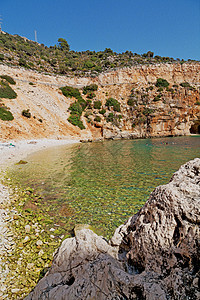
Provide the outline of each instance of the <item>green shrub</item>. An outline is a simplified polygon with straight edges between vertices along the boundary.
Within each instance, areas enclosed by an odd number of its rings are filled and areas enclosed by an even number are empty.
[[[134,106],[137,102],[137,100],[135,98],[131,97],[130,97],[127,102],[128,105],[130,106]]]
[[[92,109],[92,101],[88,99],[87,98],[86,104],[88,109]]]
[[[187,82],[182,82],[184,83],[180,83],[180,86],[185,87],[183,88],[190,87],[191,87],[189,83]]]
[[[33,86],[35,84],[31,82],[28,82],[30,83],[28,84]]]
[[[107,112],[106,111],[105,109],[101,109],[100,111],[99,109],[99,113],[103,115]]]
[[[200,101],[198,101],[194,104],[196,105],[200,105]]]
[[[156,87],[168,87],[169,86],[169,82],[168,84],[167,80],[160,78],[158,78],[156,84],[155,83]]]
[[[83,129],[85,129],[85,127],[80,119],[80,115],[72,114],[74,115],[70,115],[70,118],[69,116],[68,120],[72,125],[77,126],[82,130]]]
[[[161,96],[160,94],[156,96],[155,96],[153,100],[155,102],[162,100],[161,99],[160,100]]]
[[[4,54],[0,54],[0,61],[3,61],[4,59]]]
[[[96,116],[94,120],[94,121],[99,122],[101,122],[101,117],[100,116]]]
[[[31,114],[29,109],[25,110],[22,111],[22,116],[26,117],[27,118],[31,118]]]
[[[3,98],[14,99],[18,96],[17,95],[13,89],[5,82],[1,81],[0,84],[0,98]]]
[[[19,65],[23,67],[27,67],[27,65],[26,61],[22,58],[20,58],[19,61]]]
[[[83,110],[81,106],[78,102],[75,102],[71,104],[69,108],[69,109],[71,112],[71,114],[74,114],[82,116],[81,115]]]
[[[3,80],[4,79],[9,83],[15,85],[16,84],[15,80],[11,77],[7,75],[2,75],[0,76]]]
[[[94,84],[90,84],[92,85],[85,86],[83,89],[83,93],[85,96],[88,92],[97,91],[98,87],[98,85]]]
[[[102,104],[101,101],[94,101],[93,107],[95,108],[93,109],[101,109]]]
[[[142,112],[143,114],[143,115],[147,116],[153,113],[154,111],[154,109],[144,108]]]
[[[93,99],[95,97],[95,93],[91,91],[89,93],[88,91],[87,98],[89,99]]]
[[[106,104],[104,104],[108,107],[113,107],[113,110],[119,112],[121,111],[120,107],[120,103],[115,99],[111,97],[110,98],[106,100]]]
[[[91,60],[86,60],[88,61],[85,61],[84,66],[88,69],[90,69],[96,66],[95,65]]]
[[[65,39],[61,38],[59,38],[58,41],[59,46],[61,50],[65,51],[69,51],[70,49],[70,47],[68,43]]]
[[[85,112],[87,113],[84,114],[84,117],[88,118],[89,116],[93,114],[92,111],[89,110]]]
[[[87,103],[83,98],[82,99],[81,97],[78,101],[78,102],[81,106],[83,111],[86,107],[87,105]],[[90,105],[91,104],[88,105],[89,107]]]
[[[14,118],[11,112],[9,111],[4,107],[0,107],[0,119],[4,121],[12,121]]]
[[[83,100],[79,91],[77,88],[75,88],[68,86],[64,86],[66,87],[61,87],[60,89],[62,92],[64,96],[71,98],[73,97],[77,99],[78,100]]]
[[[109,113],[108,117],[106,119],[107,122],[113,122],[114,118],[114,117],[113,113]]]
[[[86,108],[87,104],[86,102],[82,97],[78,89],[77,88],[69,87],[71,86],[66,86],[59,89],[62,91],[62,92],[64,96],[71,98],[73,97],[77,99],[83,111]]]
[[[157,89],[158,92],[162,92],[163,90],[163,88],[161,87]]]

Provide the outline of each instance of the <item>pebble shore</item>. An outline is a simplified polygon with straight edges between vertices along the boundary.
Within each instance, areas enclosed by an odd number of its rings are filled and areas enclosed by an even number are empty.
[[[0,185],[0,299],[6,299],[7,295],[6,294],[6,286],[5,284],[6,278],[9,272],[9,263],[6,259],[6,257],[12,252],[14,245],[15,247],[14,243],[13,236],[10,224],[12,222],[13,218],[12,216],[15,211],[10,212],[8,208],[5,208],[9,203],[10,200],[8,188],[7,188],[1,184]]]
[[[7,259],[12,252],[15,247],[14,236],[12,232],[12,226],[13,216],[17,214],[17,210],[14,209],[10,210],[9,205],[11,200],[10,197],[9,188],[0,183],[0,300],[8,299],[6,282],[9,272],[9,262]],[[44,139],[46,140],[25,141],[1,143],[0,146],[0,163],[1,179],[3,179],[6,168],[10,165],[16,162],[25,157],[29,154],[43,149],[55,146],[77,143],[77,140],[52,140]],[[12,291],[14,293],[16,292]]]

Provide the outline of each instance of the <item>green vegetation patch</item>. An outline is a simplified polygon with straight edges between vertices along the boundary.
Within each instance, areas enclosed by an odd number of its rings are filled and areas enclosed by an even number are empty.
[[[14,118],[11,112],[5,108],[4,107],[0,107],[0,119],[4,121],[12,121]]]
[[[131,96],[130,96],[127,102],[128,105],[131,106],[135,106],[133,105],[137,104],[137,98],[135,98]]]
[[[113,113],[109,113],[109,114],[106,119],[107,122],[113,122],[114,118],[114,114]]]
[[[147,116],[153,113],[154,113],[155,110],[153,109],[148,108],[144,108],[142,112],[143,114],[143,115]]]
[[[75,114],[81,116],[83,110],[81,105],[77,102],[75,102],[71,104],[69,108],[69,109],[71,112],[71,114]]]
[[[80,119],[80,115],[74,114],[72,114],[68,119],[68,120],[72,125],[77,126],[82,130],[83,129],[85,129],[85,126],[84,126],[82,121]]]
[[[96,96],[94,92],[89,92],[87,95],[88,100],[89,99],[92,99]]]
[[[175,62],[181,64],[184,62],[179,59],[174,59],[170,57],[163,57],[156,55],[151,51],[143,54],[134,53],[131,51],[126,51],[122,53],[117,53],[108,47],[103,51],[99,51],[97,52],[88,50],[84,51],[77,51],[71,50],[69,44],[64,38],[60,37],[56,45],[47,46],[43,44],[39,44],[29,40],[26,40],[18,35],[11,35],[7,33],[0,33],[0,41],[1,47],[0,62],[4,62],[7,64],[17,65],[24,67],[55,74],[66,74],[74,76],[89,76],[96,77],[100,73],[118,68],[134,66],[140,64],[165,63],[173,63]],[[189,58],[188,62],[193,62]]]
[[[187,82],[183,82],[179,84],[181,85],[180,86],[184,87],[185,88],[189,87],[190,89],[191,85]]]
[[[94,121],[99,122],[101,122],[101,117],[100,116],[96,116],[94,120]]]
[[[160,101],[162,96],[160,93],[159,95],[155,96],[153,100],[155,102]]]
[[[156,84],[155,83],[156,87],[168,87],[169,85],[168,81],[162,78],[158,78]]]
[[[69,108],[69,109],[71,113],[70,118],[69,116],[68,120],[72,125],[77,126],[81,129],[85,129],[85,127],[80,119],[82,113],[87,106],[87,103],[82,97],[79,90],[77,88],[69,87],[71,86],[67,86],[60,88],[64,96],[72,98],[73,97],[77,99],[77,101],[71,104]]]
[[[119,112],[121,111],[120,107],[120,103],[114,98],[111,97],[106,100],[106,104],[105,105],[110,108],[111,107],[113,107],[113,110]]]
[[[99,113],[103,115],[107,112],[106,111],[103,107],[103,109],[99,110]]]
[[[83,89],[83,93],[85,96],[88,92],[92,92],[97,91],[98,87],[98,85],[94,84],[90,84],[92,85],[85,86]]]
[[[16,92],[8,85],[8,83],[2,80],[1,79],[0,86],[0,98],[15,99],[17,96]]]
[[[76,88],[69,86],[64,86],[66,87],[61,87],[60,89],[62,92],[64,96],[71,98],[73,97],[77,99],[77,100],[81,100],[83,99],[78,88]]]
[[[4,59],[4,54],[0,54],[0,61],[3,61]]]
[[[97,100],[99,101],[94,101],[94,106],[93,104],[94,109],[101,109],[102,104],[101,101]]]
[[[11,77],[7,75],[2,75],[0,76],[3,80],[4,79],[9,83],[13,85],[17,84],[16,83],[15,80]]]

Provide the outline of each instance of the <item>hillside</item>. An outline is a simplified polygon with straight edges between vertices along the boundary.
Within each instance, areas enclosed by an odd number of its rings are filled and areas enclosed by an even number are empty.
[[[85,140],[96,140],[104,138],[131,138],[182,135],[187,135],[191,133],[200,133],[200,100],[199,96],[200,88],[200,63],[196,63],[139,65],[102,73],[95,77],[75,77],[55,75],[48,75],[20,67],[13,67],[0,64],[0,75],[9,75],[17,84],[11,84],[1,77],[1,90],[8,86],[17,94],[13,99],[5,98],[0,94],[1,106],[5,111],[10,111],[14,118],[12,121],[0,120],[1,129],[0,134],[0,140],[31,138],[54,137],[52,138],[78,137]],[[60,88],[67,86],[74,87],[69,91],[62,92]]]
[[[102,72],[114,70],[121,68],[128,67],[161,63],[167,63],[180,65],[184,63],[183,59],[168,57],[163,57],[156,55],[151,51],[142,54],[134,53],[131,51],[126,51],[123,53],[117,53],[108,47],[103,51],[99,51],[97,52],[88,50],[86,51],[77,51],[71,50],[67,41],[60,37],[56,45],[48,47],[43,44],[36,43],[18,35],[12,35],[1,31],[0,36],[0,62],[6,64],[23,67],[41,72],[69,75],[72,76],[83,76],[81,77],[90,76],[95,77]],[[193,62],[190,58],[187,62]]]

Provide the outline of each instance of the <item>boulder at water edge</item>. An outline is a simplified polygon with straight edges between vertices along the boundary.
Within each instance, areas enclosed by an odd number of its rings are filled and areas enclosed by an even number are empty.
[[[80,230],[76,230],[76,236],[65,240],[55,255],[52,265],[48,272],[26,299],[31,300],[47,299],[54,300],[73,300],[77,299],[86,300],[105,300],[114,299],[118,300],[133,299],[159,300],[170,299],[200,299],[199,282],[199,248],[200,198],[200,159],[194,159],[181,167],[173,176],[168,184],[156,188],[142,209],[125,223],[118,228],[109,243],[89,229],[81,227]]]

